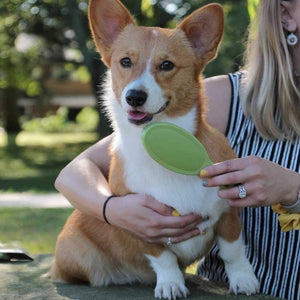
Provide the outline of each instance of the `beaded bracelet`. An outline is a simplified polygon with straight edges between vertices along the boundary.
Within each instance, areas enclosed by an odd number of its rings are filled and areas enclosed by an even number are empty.
[[[106,207],[108,202],[111,198],[116,197],[116,195],[112,195],[108,197],[105,201],[103,205],[102,212],[103,218],[105,222],[109,225],[111,225],[107,219],[106,214]]]

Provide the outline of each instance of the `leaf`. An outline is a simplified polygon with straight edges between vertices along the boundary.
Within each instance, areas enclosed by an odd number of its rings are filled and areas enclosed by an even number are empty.
[[[258,8],[259,0],[248,0],[248,11],[250,18],[251,22],[254,18],[256,13],[257,6]]]

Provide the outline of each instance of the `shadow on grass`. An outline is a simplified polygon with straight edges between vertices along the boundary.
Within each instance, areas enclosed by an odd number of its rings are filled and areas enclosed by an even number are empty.
[[[18,178],[2,179],[0,177],[0,191],[5,192],[16,192],[14,193],[31,192],[39,193],[55,192],[54,183],[57,176],[59,172],[59,169],[51,174],[46,174],[42,172],[40,176],[22,177]]]
[[[4,147],[0,148],[0,191],[5,192],[23,192],[27,191],[40,192],[54,192],[55,190],[53,185],[56,178],[61,169],[71,161],[75,157],[84,150],[89,147],[92,143],[82,142],[84,143],[64,144],[60,143],[54,146],[18,146],[13,142]]]

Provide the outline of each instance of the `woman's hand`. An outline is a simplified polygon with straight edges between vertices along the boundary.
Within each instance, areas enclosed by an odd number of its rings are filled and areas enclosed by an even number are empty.
[[[293,205],[297,200],[297,196],[300,185],[300,174],[287,169],[265,159],[252,156],[230,160],[209,166],[200,171],[200,176],[203,180],[203,185],[209,187],[227,185],[236,185],[233,187],[219,190],[218,194],[220,198],[228,199],[231,206],[237,207],[258,206],[267,206],[279,203],[287,205]],[[243,185],[246,191],[246,197],[241,199],[239,196],[239,184]]]
[[[174,209],[159,202],[152,197],[140,194],[128,194],[130,195],[119,197],[113,197],[108,203],[106,209],[106,216],[110,223],[126,230],[132,233],[147,242],[154,243],[166,244],[170,236],[172,239],[172,243],[177,243],[200,234],[199,230],[196,226],[202,221],[202,217],[198,215],[192,214],[181,216],[173,216]]]

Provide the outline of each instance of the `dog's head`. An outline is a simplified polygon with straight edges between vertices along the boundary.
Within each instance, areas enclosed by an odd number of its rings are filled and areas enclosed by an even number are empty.
[[[127,115],[130,122],[139,125],[148,123],[152,120],[162,120],[164,116],[170,118],[186,114],[194,107],[199,97],[199,76],[206,63],[215,57],[220,42],[223,34],[223,26],[224,20],[222,7],[217,4],[210,4],[194,12],[173,30],[154,27],[144,27],[136,26],[133,18],[119,0],[91,0],[89,6],[89,19],[91,28],[96,46],[101,55],[104,62],[111,70],[112,78],[112,87],[117,100]]]

